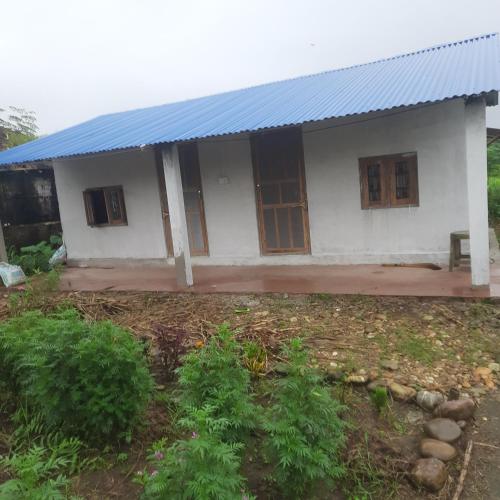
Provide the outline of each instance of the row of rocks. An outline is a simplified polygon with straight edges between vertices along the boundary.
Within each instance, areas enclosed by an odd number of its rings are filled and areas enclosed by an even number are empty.
[[[416,396],[420,406],[433,411],[433,418],[424,423],[423,429],[427,437],[422,439],[419,446],[419,451],[422,458],[416,461],[409,475],[414,483],[431,491],[436,492],[442,489],[448,477],[448,472],[445,464],[457,457],[457,450],[452,444],[460,438],[463,429],[466,425],[466,421],[473,417],[475,409],[475,403],[469,399],[461,399],[441,402],[432,408],[435,399],[440,399],[436,396],[433,400],[430,394],[420,394]]]

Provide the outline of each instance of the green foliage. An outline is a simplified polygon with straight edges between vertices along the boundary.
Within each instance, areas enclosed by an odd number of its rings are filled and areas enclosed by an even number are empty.
[[[255,416],[256,410],[252,402],[250,391],[250,377],[248,371],[243,367],[240,359],[241,349],[226,324],[219,328],[218,334],[212,337],[205,346],[184,356],[182,366],[178,369],[179,383],[181,391],[179,401],[182,412],[189,416],[193,408],[201,408],[208,405],[213,409],[213,419],[223,419],[228,422],[222,436],[225,441],[241,441],[247,431],[255,427]]]
[[[57,291],[60,278],[59,269],[52,269],[48,273],[28,279],[25,286],[25,290],[21,292],[8,294],[8,303],[9,311],[12,316],[17,316],[23,312],[35,309],[43,310],[48,306],[52,304],[51,294]]]
[[[397,492],[402,475],[395,472],[389,476],[384,468],[384,463],[377,463],[376,457],[370,452],[369,437],[366,432],[361,440],[360,438],[355,445],[349,449],[346,467],[346,475],[343,488],[344,493],[349,500],[377,500],[382,498],[388,500],[397,497]]]
[[[24,396],[35,409],[41,413],[47,426],[60,428],[69,435],[77,435],[91,441],[105,440],[129,433],[144,409],[152,388],[152,380],[139,344],[130,333],[108,322],[87,323],[81,320],[75,310],[69,309],[45,317],[40,311],[27,312],[0,325],[0,376],[10,384],[12,392]]]
[[[385,412],[389,406],[389,395],[387,389],[384,387],[376,387],[370,394],[370,398],[372,402],[376,408],[379,413]]]
[[[14,453],[10,456],[0,460],[0,466],[5,467],[10,474],[14,477],[0,485],[0,498],[12,500],[45,500],[49,499],[58,500],[67,498],[66,494],[62,493],[61,489],[66,489],[69,483],[68,479],[58,472],[66,466],[68,459],[64,454],[68,451],[67,443],[63,443],[64,448],[51,451],[39,446],[34,446],[23,453]]]
[[[227,443],[222,439],[231,428],[231,423],[228,419],[213,417],[219,410],[208,405],[198,409],[192,408],[188,417],[181,420],[180,425],[191,432],[190,438],[177,441],[165,451],[164,440],[154,447],[154,453],[149,457],[155,468],[150,476],[144,471],[142,481],[145,485],[144,498],[148,499],[191,500],[220,500],[251,499],[250,495],[246,492],[245,480],[239,473],[241,462],[240,453],[243,446],[241,443]]]
[[[284,350],[284,354],[289,360],[280,367],[287,375],[276,382],[272,395],[274,404],[267,411],[264,427],[268,434],[266,445],[275,464],[272,477],[286,498],[303,498],[305,493],[311,492],[317,480],[325,480],[328,484],[341,477],[345,472],[340,460],[340,454],[345,442],[345,423],[338,417],[342,407],[331,395],[328,388],[323,385],[321,374],[307,365],[308,355],[300,339],[293,339]]]
[[[498,177],[490,177],[488,180],[488,207],[489,215],[490,219],[495,220],[500,220],[500,173]]]
[[[6,109],[0,108],[0,150],[16,146],[35,139],[38,129],[34,112],[11,106]]]
[[[263,376],[267,367],[267,353],[265,347],[261,344],[257,342],[253,341],[248,341],[243,344],[243,361],[244,365],[254,377]]]
[[[62,243],[61,237],[56,235],[52,235],[49,242],[42,241],[34,245],[27,246],[21,248],[19,255],[13,247],[9,251],[9,262],[22,268],[25,274],[29,276],[43,272],[48,272],[50,269],[49,260],[57,247]]]
[[[500,177],[500,141],[496,141],[488,147],[487,151],[488,171],[488,177]]]

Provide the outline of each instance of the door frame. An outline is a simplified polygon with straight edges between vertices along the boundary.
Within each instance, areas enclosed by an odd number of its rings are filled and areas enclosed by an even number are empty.
[[[155,164],[158,180],[161,214],[167,253],[167,257],[172,257],[174,254],[168,203],[164,172],[163,169],[163,162],[161,149],[158,147],[154,149],[155,159]],[[181,157],[180,150],[182,146],[195,148],[195,155],[197,166],[197,175],[199,179],[199,189],[200,219],[204,249],[203,251],[193,251],[190,247],[190,254],[193,256],[209,256],[208,235],[205,214],[202,182],[197,143],[193,143],[186,143],[183,145],[178,145],[179,151],[179,156],[180,168],[182,169]],[[189,234],[189,225],[186,216],[186,229]]]
[[[163,161],[161,149],[157,146],[154,150],[155,161],[155,165],[158,181],[162,222],[166,247],[167,257],[172,257],[174,254],[170,220],[167,194],[166,189],[165,176],[163,168]]]
[[[303,144],[301,127],[287,127],[273,130],[255,133],[250,136],[252,164],[253,168],[253,176],[259,238],[260,251],[262,256],[279,255],[307,255],[311,253],[308,202]],[[266,245],[264,218],[264,213],[260,189],[259,154],[258,141],[260,136],[285,131],[290,131],[297,136],[298,144],[298,157],[301,192],[303,199],[303,206],[302,215],[304,235],[304,247],[297,250],[283,249],[267,250]]]
[[[195,250],[190,247],[190,252],[192,256],[209,256],[208,230],[207,227],[205,214],[203,190],[200,164],[199,159],[198,142],[186,142],[178,145],[179,158],[181,173],[183,168],[183,164],[182,159],[183,151],[189,148],[193,148],[194,150],[195,165],[197,177],[199,181],[199,189],[196,189],[198,197],[201,232],[203,243],[203,250]],[[186,215],[186,222],[188,235],[190,232],[190,225],[187,220],[187,212]],[[185,186],[183,186],[183,194],[185,191]]]

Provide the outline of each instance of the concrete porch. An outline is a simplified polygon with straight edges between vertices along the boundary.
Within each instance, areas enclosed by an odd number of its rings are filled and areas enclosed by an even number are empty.
[[[500,264],[494,264],[491,268],[491,285],[489,290],[484,288],[475,289],[471,288],[470,269],[463,267],[451,273],[446,269],[434,270],[424,268],[371,265],[318,266],[312,265],[298,266],[193,266],[194,285],[187,290],[196,293],[317,293],[404,296],[479,297],[500,297]],[[67,267],[62,275],[60,287],[65,291],[157,291],[170,292],[187,291],[177,286],[175,266],[136,266],[132,267],[99,268],[95,267]]]

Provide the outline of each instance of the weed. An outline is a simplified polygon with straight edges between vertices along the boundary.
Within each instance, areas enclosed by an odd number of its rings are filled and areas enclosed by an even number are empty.
[[[248,341],[243,344],[243,363],[244,365],[254,377],[263,376],[267,368],[267,361],[268,361],[266,349],[263,345],[254,341]]]
[[[398,486],[397,480],[388,480],[385,473],[375,462],[375,460],[369,448],[369,438],[367,433],[365,433],[363,439],[356,445],[350,448],[345,466],[347,473],[345,477],[343,490],[349,500],[376,500],[380,498],[388,499],[393,498],[396,494]]]
[[[161,440],[157,445],[153,446],[153,452],[149,459],[155,469],[149,475],[145,470],[140,476],[139,482],[145,486],[144,499],[201,500],[220,500],[251,499],[250,494],[246,490],[245,480],[239,473],[241,462],[242,443],[225,443],[223,438],[232,425],[227,419],[213,417],[219,410],[209,406],[192,410],[189,416],[181,420],[180,424],[191,433],[188,438],[176,441],[171,447],[165,450],[165,440]]]
[[[44,310],[51,302],[52,294],[57,291],[60,278],[60,274],[59,269],[53,269],[47,273],[32,278],[28,278],[23,292],[9,294],[8,303],[9,311],[12,316],[17,316],[26,311],[35,309]]]
[[[152,386],[152,381],[139,345],[130,333],[108,322],[87,323],[81,320],[75,310],[66,310],[47,316],[38,311],[25,313],[0,325],[0,374],[9,384],[13,391],[28,400],[31,406],[43,415],[45,424],[49,427],[60,426],[67,434],[80,436],[91,441],[96,441],[128,434],[146,405]]]
[[[379,413],[383,413],[388,410],[390,401],[388,392],[385,387],[377,387],[372,391],[370,393],[370,398],[372,402],[376,408]]]
[[[50,237],[50,242],[42,241],[37,244],[21,248],[19,254],[12,248],[9,251],[9,262],[16,265],[19,265],[28,276],[35,275],[44,272],[48,272],[50,269],[49,260],[54,252],[55,248],[61,244],[62,240],[60,236],[54,235]]]
[[[180,365],[180,357],[186,353],[186,341],[188,337],[187,333],[183,330],[176,327],[170,327],[162,324],[158,324],[153,327],[153,331],[155,335],[159,352],[159,357],[162,364],[165,369],[166,374],[169,379],[173,378],[175,371]]]
[[[317,480],[324,480],[329,484],[343,475],[345,471],[340,459],[340,452],[345,442],[345,423],[337,416],[343,407],[331,397],[329,389],[322,384],[322,378],[318,371],[307,366],[308,355],[300,339],[293,339],[283,352],[288,361],[280,367],[287,375],[277,381],[272,396],[273,404],[267,411],[263,426],[268,435],[265,440],[265,445],[274,463],[272,478],[286,498],[303,498],[303,493],[311,491]]]
[[[396,334],[396,350],[403,355],[425,364],[429,365],[443,357],[443,353],[436,349],[428,339],[419,336],[409,329],[403,329],[395,332]]]
[[[182,365],[178,370],[180,390],[179,405],[184,415],[189,415],[193,408],[200,408],[206,405],[214,408],[213,419],[226,419],[228,423],[223,436],[226,441],[241,441],[245,434],[255,426],[255,419],[256,409],[252,402],[250,391],[250,377],[248,371],[243,367],[240,359],[241,353],[241,348],[234,338],[227,325],[222,325],[219,329],[218,334],[212,337],[203,347],[184,356]]]

